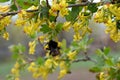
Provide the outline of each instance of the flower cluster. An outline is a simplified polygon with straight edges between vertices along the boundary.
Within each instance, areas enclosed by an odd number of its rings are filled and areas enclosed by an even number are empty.
[[[56,68],[58,64],[55,59],[51,58],[52,59],[48,59],[43,63],[45,64],[38,64],[34,62],[32,62],[28,68],[28,72],[29,71],[33,73],[33,77],[36,78],[42,77],[42,78],[46,80],[47,77],[49,73],[53,72],[55,68]]]
[[[29,54],[34,54],[35,52],[36,42],[34,41],[30,42],[29,43]]]
[[[0,34],[2,34],[2,36],[5,40],[9,40],[9,34],[6,30],[6,28],[11,22],[11,17],[9,16],[5,17],[4,18],[0,20]]]
[[[106,25],[106,29],[105,32],[110,34],[111,39],[116,42],[120,41],[120,33],[119,26],[120,14],[119,16],[120,12],[120,7],[114,4],[110,4],[108,5],[104,5],[100,10],[99,9],[95,15],[94,20],[99,23],[103,23],[102,22]]]
[[[10,6],[9,5],[3,6],[0,5],[0,13],[4,13],[10,11]]]
[[[66,2],[66,0],[62,0],[59,2],[58,2],[55,0],[54,0],[50,10],[49,11],[50,15],[55,16],[57,16],[57,13],[59,10],[60,16],[65,17],[63,16],[68,15],[68,9],[66,8],[68,5]]]
[[[86,16],[85,13],[81,12],[80,12],[77,18],[77,21],[73,24],[73,28],[75,33],[73,37],[74,39],[74,41],[78,41],[82,39],[85,35],[87,33],[91,33],[92,32],[91,28],[88,27],[89,19],[89,15]]]
[[[13,80],[19,80],[20,72],[20,65],[17,61],[14,66],[11,70],[11,72],[15,77],[15,79]]]

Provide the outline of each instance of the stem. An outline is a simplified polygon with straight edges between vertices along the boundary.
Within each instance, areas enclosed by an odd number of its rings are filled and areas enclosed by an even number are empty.
[[[68,8],[73,7],[85,6],[89,4],[91,2],[88,1],[83,3],[77,4],[72,4],[68,5]]]
[[[51,8],[50,7],[49,2],[50,1],[46,0],[46,3],[47,7]]]

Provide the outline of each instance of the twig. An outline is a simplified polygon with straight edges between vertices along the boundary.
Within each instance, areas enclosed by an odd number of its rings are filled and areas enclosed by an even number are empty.
[[[89,4],[91,2],[88,1],[83,3],[77,4],[72,4],[68,5],[68,8],[73,7],[85,6]]]
[[[46,3],[47,7],[51,8],[50,7],[48,0],[46,0]]]
[[[21,11],[15,11],[13,12],[1,13],[0,14],[1,15],[0,19],[2,19],[4,17],[11,15],[15,15]],[[68,8],[72,7],[85,6],[87,5],[91,2],[88,1],[83,3],[77,4],[71,4],[66,7]],[[37,9],[33,10],[26,10],[26,12],[35,12],[39,10]],[[49,0],[46,0],[46,4],[50,7],[48,1]],[[19,10],[19,7],[16,3],[16,5],[18,8]],[[17,0],[15,0],[15,1],[16,1]]]

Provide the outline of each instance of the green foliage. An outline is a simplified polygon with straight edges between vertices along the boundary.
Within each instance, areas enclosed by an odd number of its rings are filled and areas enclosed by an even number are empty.
[[[8,0],[0,0],[0,2],[6,2],[10,0]]]
[[[97,53],[96,62],[95,66],[90,69],[91,72],[98,72],[96,73],[100,72],[104,72],[106,74],[104,75],[108,75],[104,78],[110,80],[115,80],[113,79],[118,80],[120,79],[120,72],[119,74],[120,69],[119,66],[120,62],[118,60],[119,57],[117,58],[114,57],[109,54],[110,50],[110,48],[105,48],[105,46],[103,50],[98,49],[96,52]],[[100,76],[99,79],[100,80],[101,80]]]
[[[97,5],[98,4],[91,4],[88,6],[88,10],[89,10],[93,13],[94,13],[98,10]]]
[[[33,5],[37,6],[39,2],[39,0],[16,0],[19,6],[22,8],[26,9]],[[13,0],[13,1],[14,1],[15,0]]]
[[[84,7],[72,7],[71,11],[70,9],[69,11],[69,15],[66,16],[66,20],[69,21],[75,21],[79,13],[82,9]]]
[[[13,55],[12,54],[13,58],[17,59],[18,58],[20,54],[24,53],[26,49],[25,46],[24,46],[20,44],[16,45],[12,45],[9,47],[10,51],[14,54]]]
[[[50,17],[49,16],[49,8],[46,6],[40,6],[40,11],[39,9],[40,14],[41,18],[40,16],[41,19],[46,18]]]
[[[45,61],[45,59],[41,57],[39,57],[38,59],[37,57],[36,63],[39,65],[43,65]]]
[[[61,32],[62,30],[63,23],[58,23],[56,26],[55,30],[57,34]]]
[[[41,29],[40,30],[44,33],[51,33],[52,29],[50,28],[49,27],[47,24],[43,24]]]
[[[11,10],[17,10],[17,8],[15,4],[12,4],[11,6]]]

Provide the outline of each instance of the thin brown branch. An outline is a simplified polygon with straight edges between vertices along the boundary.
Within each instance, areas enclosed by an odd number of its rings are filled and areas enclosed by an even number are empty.
[[[49,2],[50,1],[46,0],[46,3],[47,7],[51,8],[50,7]]]
[[[89,4],[91,2],[88,1],[83,3],[77,4],[72,4],[68,5],[68,8],[73,7],[85,6]]]
[[[14,15],[18,14],[20,11],[15,11],[13,12],[1,13],[0,14],[1,15],[0,18],[1,19],[7,16]],[[35,10],[26,10],[26,12],[35,12],[39,10],[37,9]]]
[[[13,12],[1,13],[0,14],[1,15],[0,19],[1,19],[7,16],[14,15],[15,15],[21,11],[15,11]],[[83,3],[77,4],[70,4],[67,8],[73,7],[84,6],[88,5],[90,2],[89,3],[88,1]],[[39,10],[37,9],[35,10],[26,10],[26,12],[35,12]],[[46,0],[47,5],[49,6],[48,0]],[[16,5],[18,8],[19,10],[19,5],[16,4]],[[17,0],[15,0],[15,1],[16,1]]]

